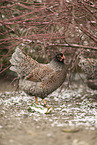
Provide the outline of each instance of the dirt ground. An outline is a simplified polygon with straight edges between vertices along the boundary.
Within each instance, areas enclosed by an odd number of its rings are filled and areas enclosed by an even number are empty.
[[[83,128],[80,129],[74,132],[65,132],[65,128],[63,127],[52,127],[46,122],[42,121],[42,120],[38,122],[34,121],[33,122],[33,118],[26,116],[25,116],[20,120],[18,120],[14,119],[14,118],[9,121],[10,120],[5,119],[1,121],[0,122],[3,127],[3,128],[0,129],[0,145],[46,145],[55,145],[53,144],[60,145],[97,145],[97,130],[86,130]]]
[[[26,111],[22,114],[15,115],[15,113],[25,110],[27,110],[27,106],[25,105],[21,105],[13,106],[10,105],[6,107],[4,105],[0,104],[1,107],[0,108],[1,113],[0,114],[0,145],[97,145],[97,129],[95,126],[92,130],[92,127],[86,129],[85,126],[81,125],[73,127],[73,128],[69,126],[64,125],[64,126],[51,125],[52,120],[53,116],[54,116],[61,119],[60,116],[56,110],[56,108],[53,112],[55,113],[48,114],[44,114],[34,113],[36,115],[31,115]],[[3,101],[5,99],[3,95]],[[56,104],[56,102],[54,99],[54,103]],[[51,99],[51,104],[53,99]],[[60,112],[60,108],[58,111]]]

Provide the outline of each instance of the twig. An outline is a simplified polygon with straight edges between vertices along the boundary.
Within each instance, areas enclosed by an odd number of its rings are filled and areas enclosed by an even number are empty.
[[[66,47],[79,48],[88,49],[97,51],[97,47],[86,46],[74,44],[51,44],[46,47],[51,46],[57,46]]]

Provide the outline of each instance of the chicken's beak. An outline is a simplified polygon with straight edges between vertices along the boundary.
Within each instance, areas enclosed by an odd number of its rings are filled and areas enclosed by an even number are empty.
[[[65,58],[64,54],[62,58],[64,61],[65,64]]]
[[[65,61],[65,56],[63,55],[62,59],[64,59]]]

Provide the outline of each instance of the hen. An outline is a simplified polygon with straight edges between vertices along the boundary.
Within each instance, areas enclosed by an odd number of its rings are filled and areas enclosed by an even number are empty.
[[[32,96],[35,96],[36,103],[38,103],[37,97],[43,98],[42,99],[45,105],[48,109],[49,107],[46,103],[44,99],[45,97],[54,91],[59,87],[61,86],[64,81],[66,77],[66,70],[64,62],[65,57],[63,53],[60,53],[55,56],[51,61],[51,62],[47,64],[43,64],[39,63],[35,60],[29,56],[24,54],[18,47],[13,54],[11,59],[10,60],[10,61],[12,65],[9,69],[17,73],[18,77],[20,78],[19,81],[19,88],[26,92],[28,94]]]

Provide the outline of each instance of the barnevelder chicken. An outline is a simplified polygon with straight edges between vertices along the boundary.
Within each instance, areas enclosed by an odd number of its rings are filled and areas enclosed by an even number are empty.
[[[48,109],[49,107],[44,99],[48,95],[54,91],[59,87],[61,86],[64,81],[66,77],[66,70],[64,61],[65,57],[63,53],[59,53],[47,64],[43,64],[39,63],[35,60],[29,56],[24,54],[18,47],[13,54],[11,59],[10,60],[10,61],[12,65],[9,69],[15,72],[16,72],[19,78],[19,88],[26,92],[28,94],[32,96],[35,96],[35,100],[38,105],[38,102],[37,97],[43,98],[42,99],[44,103],[44,107],[45,105]]]

